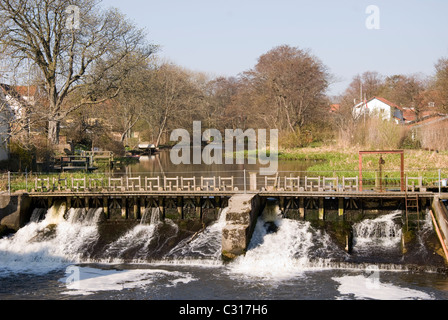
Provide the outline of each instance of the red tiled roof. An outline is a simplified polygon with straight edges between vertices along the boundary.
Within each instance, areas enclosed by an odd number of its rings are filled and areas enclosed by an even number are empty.
[[[332,104],[330,107],[330,111],[331,113],[339,111],[340,107],[340,105],[338,104]]]
[[[369,102],[375,99],[379,100],[384,103],[392,107],[394,107],[404,112],[405,110],[401,107],[394,103],[389,101],[389,100],[386,99],[381,97],[375,97],[371,98],[368,102]]]
[[[424,126],[437,123],[441,121],[445,121],[448,120],[448,116],[446,115],[431,115],[433,116],[428,116],[418,122],[415,122],[409,125],[412,127],[417,127]]]
[[[410,109],[405,109],[403,112],[403,116],[406,121],[411,121],[409,122],[415,121],[417,120],[417,116],[414,110]]]
[[[14,88],[16,92],[22,96],[22,97],[35,96],[35,95],[37,91],[37,87],[35,86],[15,86]]]

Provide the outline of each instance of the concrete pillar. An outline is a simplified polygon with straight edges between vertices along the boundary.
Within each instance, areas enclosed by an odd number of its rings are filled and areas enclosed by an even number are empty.
[[[222,237],[222,257],[226,260],[232,260],[245,253],[250,242],[260,211],[260,197],[256,195],[243,194],[232,197],[229,201],[226,226],[223,228]]]
[[[30,220],[32,205],[32,199],[26,194],[17,194],[11,195],[4,193],[0,195],[0,226],[5,226],[16,231],[27,224]]]

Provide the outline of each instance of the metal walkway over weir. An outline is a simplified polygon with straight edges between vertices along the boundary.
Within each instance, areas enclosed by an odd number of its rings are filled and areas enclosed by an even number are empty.
[[[32,197],[74,195],[80,196],[99,195],[120,196],[147,195],[212,196],[216,195],[229,196],[245,193],[255,193],[267,196],[307,196],[312,195],[318,197],[404,197],[417,194],[421,197],[433,197],[433,191],[438,188],[423,186],[423,177],[407,177],[398,184],[386,189],[381,182],[380,187],[374,186],[368,190],[358,177],[315,177],[294,175],[258,176],[255,172],[244,173],[244,177],[236,176],[177,176],[173,177],[161,176],[149,176],[141,175],[114,177],[110,176],[94,177],[87,175],[75,178],[45,177],[36,177],[33,182],[32,189],[28,194]]]
[[[378,201],[377,208],[382,207],[383,201],[392,200],[406,204],[406,199],[417,198],[423,203],[433,198],[435,194],[422,185],[423,178],[407,178],[404,185],[394,186],[395,190],[368,190],[365,186],[361,192],[359,177],[339,178],[296,176],[291,175],[261,176],[254,172],[244,173],[244,177],[222,176],[185,176],[168,177],[163,175],[154,177],[142,176],[100,177],[85,176],[76,178],[35,178],[32,191],[26,194],[41,206],[48,207],[57,199],[65,201],[68,207],[103,208],[109,219],[113,210],[118,211],[118,219],[140,219],[147,207],[159,207],[164,215],[170,208],[177,212],[176,218],[184,219],[186,209],[193,209],[195,218],[203,217],[203,209],[218,209],[226,207],[230,198],[243,194],[253,194],[265,199],[270,198],[278,199],[281,210],[295,210],[300,217],[305,216],[305,212],[315,211],[322,220],[329,207],[335,207],[341,217],[345,210],[363,208],[363,202],[373,198]]]

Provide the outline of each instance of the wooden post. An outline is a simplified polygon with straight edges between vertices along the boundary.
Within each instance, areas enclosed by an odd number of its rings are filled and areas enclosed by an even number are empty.
[[[401,173],[401,191],[403,192],[405,191],[404,178],[405,173],[404,172],[404,151],[402,151],[401,154],[401,171],[400,169]]]
[[[320,197],[319,200],[319,220],[323,221],[324,219],[324,198]]]
[[[251,172],[249,173],[250,177],[250,191],[257,191],[257,172]]]
[[[109,214],[108,199],[107,197],[103,197],[103,210],[107,220],[108,218],[109,220]]]
[[[72,197],[67,197],[67,210],[70,210],[72,207]]]
[[[90,201],[89,197],[85,197],[84,200],[84,204],[86,212],[89,211],[90,208],[89,199]]]
[[[140,217],[138,218],[142,219],[144,214],[145,214],[146,208],[146,202],[145,197],[141,197],[140,200]]]
[[[134,196],[133,199],[133,217],[131,218],[135,219],[138,219],[138,211],[139,207],[137,197]]]
[[[299,199],[299,211],[300,217],[301,219],[305,219],[305,212],[304,199],[305,198],[301,197]]]
[[[216,219],[219,219],[219,215],[221,208],[222,210],[221,203],[221,197],[215,197],[215,215]]]
[[[280,197],[279,202],[279,206],[282,214],[285,214],[285,197]]]
[[[160,215],[162,220],[165,220],[164,200],[163,197],[158,197],[158,205],[160,213]]]
[[[195,200],[195,204],[196,218],[202,219],[202,210],[201,199],[200,197],[196,197]]]
[[[339,217],[343,217],[344,215],[344,198],[339,198],[338,201],[338,209]]]
[[[127,219],[127,208],[126,197],[122,197],[121,212],[122,219]]]
[[[177,204],[178,218],[182,219],[184,218],[183,207],[183,197],[178,197],[177,200]]]
[[[362,159],[363,157],[361,152],[359,155],[359,178],[360,176],[359,183],[359,191],[362,192],[363,190],[363,184],[362,167]]]

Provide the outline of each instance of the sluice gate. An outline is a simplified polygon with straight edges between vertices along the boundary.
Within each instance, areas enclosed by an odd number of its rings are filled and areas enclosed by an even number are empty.
[[[226,208],[227,224],[223,231],[223,256],[231,259],[246,252],[257,220],[268,203],[274,203],[282,217],[302,221],[309,221],[322,225],[335,223],[350,226],[341,230],[345,248],[349,253],[351,244],[350,225],[364,219],[371,218],[397,210],[402,210],[403,225],[414,225],[428,209],[432,209],[437,194],[414,184],[407,186],[404,191],[360,191],[358,178],[350,178],[339,180],[324,178],[306,178],[278,177],[271,181],[266,177],[263,186],[257,185],[256,179],[250,179],[249,188],[236,187],[232,178],[166,178],[144,178],[136,177],[116,180],[110,178],[106,183],[92,179],[78,179],[70,182],[62,181],[36,180],[34,191],[0,195],[0,223],[16,231],[29,222],[34,208],[49,209],[56,203],[64,203],[67,211],[73,208],[96,209],[102,209],[104,222],[123,223],[131,221],[140,222],[148,211],[157,208],[162,222],[167,219],[177,222],[190,221],[206,226],[218,220],[221,212]]]

